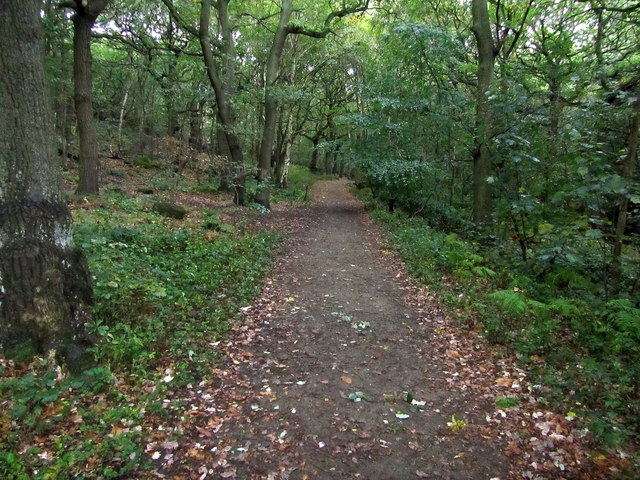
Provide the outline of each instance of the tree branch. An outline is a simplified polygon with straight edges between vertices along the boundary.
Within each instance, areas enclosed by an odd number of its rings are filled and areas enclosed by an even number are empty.
[[[350,7],[346,7],[340,10],[330,13],[325,20],[322,30],[315,30],[306,28],[298,25],[291,25],[287,26],[287,34],[298,34],[316,38],[324,38],[333,31],[331,29],[331,24],[334,20],[343,18],[352,14],[364,12],[369,9],[369,0],[364,0],[359,2],[355,5]]]
[[[168,9],[172,18],[173,18],[178,26],[186,31],[195,37],[198,38],[199,33],[197,29],[187,23],[180,14],[174,5],[172,0],[162,0],[162,2]]]

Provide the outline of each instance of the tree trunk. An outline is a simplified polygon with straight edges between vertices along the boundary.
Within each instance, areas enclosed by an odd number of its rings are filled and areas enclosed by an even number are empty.
[[[167,135],[176,138],[180,137],[181,130],[177,109],[175,103],[175,93],[172,89],[172,85],[167,82],[162,82],[161,87],[162,95],[165,101],[165,105],[167,117]]]
[[[259,188],[256,197],[256,202],[270,209],[270,185],[271,157],[276,130],[277,116],[277,101],[274,90],[288,32],[287,27],[293,11],[293,0],[283,0],[280,13],[279,24],[270,51],[265,74],[265,88],[264,97],[265,119],[260,150],[258,169],[258,176]]]
[[[624,240],[628,214],[629,198],[626,193],[620,196],[618,207],[616,227],[612,253],[613,259],[611,267],[611,281],[612,285],[616,286],[620,283],[622,274],[621,257]],[[639,91],[637,91],[629,127],[629,133],[627,145],[627,151],[622,164],[622,170],[621,175],[625,181],[631,184],[633,181],[634,169],[638,153],[638,147],[640,124],[640,100],[638,100]]]
[[[91,44],[91,30],[98,16],[108,3],[108,0],[95,0],[90,2],[77,0],[73,17],[74,31],[73,43],[74,49],[74,84],[75,90],[74,97],[77,121],[79,141],[79,182],[76,193],[83,194],[95,194],[99,193],[98,174],[98,157],[96,128],[93,110],[92,97]]]
[[[203,136],[203,108],[204,106],[202,102],[195,102],[195,103],[190,110],[190,122],[189,145],[198,151],[203,151],[205,143]]]
[[[276,178],[278,186],[282,188],[287,188],[288,174],[291,161],[291,151],[294,139],[293,136],[293,129],[294,113],[293,109],[289,109],[282,139],[282,145],[279,149],[276,166]]]
[[[318,165],[319,159],[319,154],[318,147],[320,140],[320,136],[316,135],[311,139],[313,146],[311,155],[310,170],[316,173],[320,171],[319,164]]]
[[[86,340],[84,325],[89,318],[89,307],[91,295],[90,276],[82,253],[74,246],[72,238],[72,223],[62,188],[61,175],[55,153],[54,127],[44,76],[43,49],[38,0],[0,2],[0,64],[4,67],[0,79],[0,160],[0,342],[6,354],[24,353],[29,350],[43,353],[53,350],[72,366],[81,356],[83,344]]]
[[[245,175],[243,161],[243,154],[240,142],[234,131],[234,118],[227,92],[221,79],[212,53],[209,32],[211,0],[202,0],[201,5],[199,31],[199,39],[205,62],[209,79],[215,94],[219,120],[222,126],[231,158],[231,166],[234,173],[233,185],[234,191],[234,203],[241,205],[246,204],[245,191]],[[229,23],[227,9],[228,0],[219,0],[217,4],[219,17],[223,30],[227,30],[224,25]],[[227,77],[231,76],[231,72],[227,72]],[[232,53],[227,51],[226,55]]]
[[[490,110],[488,95],[492,83],[494,72],[494,45],[489,20],[487,0],[472,0],[473,32],[477,41],[478,53],[478,80],[476,100],[475,145],[473,163],[473,204],[472,209],[473,221],[480,225],[486,223],[491,213],[491,194],[490,185],[487,180],[491,172],[491,159],[488,144],[491,129]]]
[[[117,158],[121,158],[122,144],[122,132],[125,112],[129,94],[130,84],[131,83],[127,83],[121,105],[118,124],[117,140],[117,144],[116,151]]]

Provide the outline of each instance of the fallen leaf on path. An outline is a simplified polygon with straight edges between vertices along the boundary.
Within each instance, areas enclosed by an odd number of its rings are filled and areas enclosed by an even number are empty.
[[[507,377],[502,377],[504,378],[499,378],[496,380],[496,384],[501,385],[499,386],[509,387],[513,384],[513,380],[512,379]]]
[[[342,376],[341,378],[342,382],[347,383],[345,384],[350,384],[352,383],[352,379],[350,377],[346,376]]]

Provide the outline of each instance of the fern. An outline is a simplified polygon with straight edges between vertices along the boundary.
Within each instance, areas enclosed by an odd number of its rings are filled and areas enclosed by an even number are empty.
[[[506,314],[513,316],[522,316],[528,313],[529,309],[526,297],[522,293],[512,290],[499,290],[488,295],[488,298],[493,301],[496,306]]]
[[[582,312],[581,311],[576,301],[568,299],[562,298],[557,298],[549,301],[548,305],[552,312],[560,316],[568,319],[572,319],[580,316]]]
[[[629,335],[635,340],[640,342],[640,309],[634,307],[628,299],[617,299],[606,302],[604,316],[612,326],[613,326],[621,333],[625,333]]]

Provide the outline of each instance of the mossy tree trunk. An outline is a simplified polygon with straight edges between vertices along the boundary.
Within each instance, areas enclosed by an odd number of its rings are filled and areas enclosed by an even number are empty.
[[[73,71],[75,92],[74,97],[78,130],[79,148],[79,181],[76,193],[83,194],[95,194],[99,193],[98,172],[98,154],[96,126],[94,116],[92,98],[92,69],[91,46],[91,31],[99,15],[108,4],[110,0],[76,0],[72,2],[63,3],[62,6],[72,8],[75,12],[72,18],[74,26],[73,48],[74,54],[74,67]]]
[[[43,44],[39,13],[39,0],[0,2],[0,63],[3,73],[0,79],[0,343],[6,355],[28,346],[41,353],[54,350],[71,363],[79,358],[85,340],[84,325],[87,320],[91,295],[90,277],[83,255],[73,244],[71,219],[62,189],[61,173],[55,153],[54,129],[44,74]]]
[[[274,141],[276,134],[278,101],[275,92],[280,66],[284,52],[285,42],[290,32],[288,26],[293,10],[293,0],[284,0],[281,5],[279,22],[270,51],[265,72],[265,85],[264,100],[265,116],[258,165],[258,174],[257,178],[260,186],[256,195],[256,202],[270,209],[271,160]]]
[[[478,54],[478,65],[476,101],[475,138],[473,165],[473,204],[472,209],[473,221],[479,224],[486,224],[491,214],[491,189],[487,179],[491,175],[492,163],[489,148],[489,141],[491,133],[491,117],[488,93],[492,84],[494,73],[495,53],[488,11],[487,0],[473,0],[471,3],[472,7],[473,25],[472,29],[477,42]]]
[[[236,133],[235,114],[232,107],[232,100],[229,88],[226,83],[235,78],[235,72],[232,68],[232,64],[225,63],[224,82],[214,58],[209,32],[211,12],[211,0],[201,0],[199,27],[197,34],[203,54],[209,80],[214,90],[217,108],[218,118],[224,134],[231,161],[231,170],[233,174],[234,204],[245,205],[246,201],[245,183],[246,179],[242,146]],[[233,58],[233,42],[227,7],[230,0],[220,0],[216,5],[219,21],[221,25],[222,34],[226,57]],[[163,0],[166,5],[174,8],[172,3]]]

